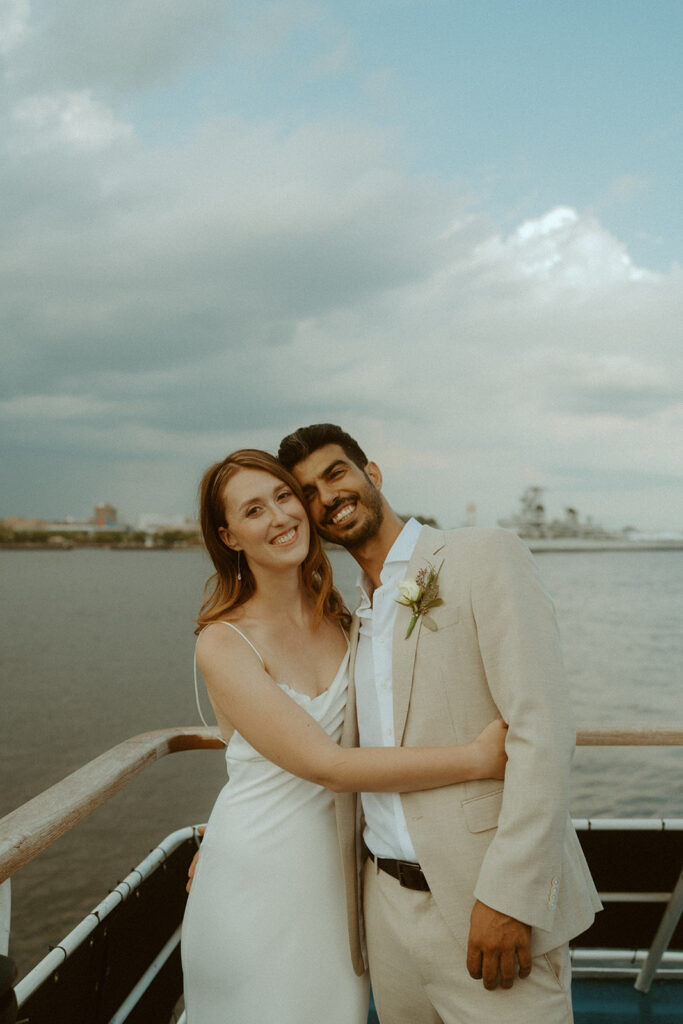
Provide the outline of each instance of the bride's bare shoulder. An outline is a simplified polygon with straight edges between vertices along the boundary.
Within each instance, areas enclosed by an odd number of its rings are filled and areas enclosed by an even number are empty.
[[[235,622],[232,618],[219,620],[209,624],[203,629],[198,638],[196,648],[197,660],[200,667],[217,657],[223,657],[228,653],[231,659],[237,659],[241,664],[245,657],[249,662],[254,656],[261,661],[259,650],[252,636],[254,630],[250,628],[250,622],[247,616],[240,616]],[[257,635],[256,640],[261,639]]]
[[[235,641],[239,641],[239,634],[235,625],[227,619],[211,622],[203,628],[197,639],[196,649],[198,658],[209,656],[216,651],[228,649],[234,645]]]

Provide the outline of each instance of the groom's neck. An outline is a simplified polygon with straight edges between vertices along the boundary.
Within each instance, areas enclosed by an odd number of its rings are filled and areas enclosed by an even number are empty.
[[[350,553],[370,579],[374,590],[380,586],[380,575],[388,554],[404,526],[403,522],[387,504],[383,520],[376,534],[357,548],[349,549]]]

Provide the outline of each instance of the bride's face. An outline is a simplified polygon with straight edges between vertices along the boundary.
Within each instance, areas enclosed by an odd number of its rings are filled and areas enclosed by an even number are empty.
[[[223,494],[226,526],[219,530],[222,541],[236,551],[242,551],[253,571],[254,566],[259,565],[272,569],[289,569],[302,563],[309,551],[310,531],[306,510],[287,484],[267,471],[242,467],[226,484]]]

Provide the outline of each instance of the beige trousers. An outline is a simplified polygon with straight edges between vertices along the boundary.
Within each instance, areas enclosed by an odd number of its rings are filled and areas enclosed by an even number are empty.
[[[527,979],[516,978],[511,989],[487,991],[482,982],[471,979],[466,968],[467,933],[470,909],[463,916],[463,933],[456,938],[447,926],[431,894],[407,889],[368,859],[364,867],[364,917],[372,988],[381,1024],[490,1024],[497,1021],[507,1024],[573,1024],[570,992],[571,972],[567,945],[534,959],[531,973]]]

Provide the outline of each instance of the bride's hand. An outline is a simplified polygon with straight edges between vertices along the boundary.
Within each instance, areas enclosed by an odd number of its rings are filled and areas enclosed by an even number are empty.
[[[508,726],[500,719],[496,719],[487,726],[472,743],[475,755],[475,763],[477,767],[476,778],[504,779],[507,757],[505,751],[505,742]]]
[[[200,850],[198,849],[194,856],[192,861],[188,869],[188,880],[186,884],[186,892],[189,893],[191,889],[193,879],[199,858]],[[199,826],[197,829],[197,833],[203,836],[205,832],[205,826]]]

